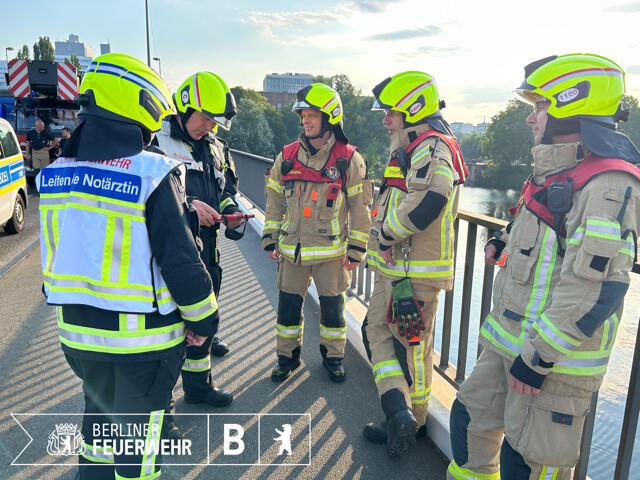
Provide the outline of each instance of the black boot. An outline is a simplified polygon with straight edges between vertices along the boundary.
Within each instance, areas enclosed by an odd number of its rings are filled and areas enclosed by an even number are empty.
[[[346,372],[344,367],[342,364],[342,358],[333,358],[323,357],[323,366],[327,369],[329,377],[332,381],[337,382],[341,382],[345,381],[346,377]]]
[[[384,421],[377,423],[370,423],[365,426],[363,432],[363,437],[368,440],[374,443],[387,443],[387,437],[388,423],[385,419]]]
[[[227,344],[221,341],[219,337],[214,336],[211,347],[211,355],[218,357],[221,357],[225,355],[229,352],[229,348]]]
[[[273,369],[271,373],[271,380],[277,382],[281,382],[285,380],[289,376],[291,372],[298,368],[300,365],[300,361],[298,357],[290,358],[282,355],[278,355],[278,363]]]
[[[387,443],[388,431],[388,423],[385,419],[384,421],[377,423],[370,423],[365,426],[363,432],[363,437],[368,440],[374,443]],[[418,428],[415,438],[417,439],[426,437],[426,425],[423,425]]]
[[[403,454],[411,448],[416,443],[416,435],[418,428],[417,422],[410,409],[406,409],[395,412],[391,415],[388,420],[387,454],[390,456],[398,456]]]
[[[205,403],[215,407],[223,407],[231,403],[233,399],[233,395],[228,391],[212,387],[211,389],[204,392],[198,391],[190,392],[184,391],[184,399],[186,403]]]

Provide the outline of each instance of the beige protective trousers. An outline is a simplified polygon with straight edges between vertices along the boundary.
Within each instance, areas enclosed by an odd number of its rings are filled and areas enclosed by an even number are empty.
[[[344,293],[351,280],[351,274],[342,264],[342,257],[331,261],[308,265],[294,264],[284,259],[279,260],[277,286],[280,291],[277,330],[277,355],[281,355],[291,358],[295,349],[299,346],[298,355],[302,347],[303,339],[303,301],[313,278],[319,296],[321,309],[320,330],[320,346],[326,348],[326,356],[330,358],[343,358],[346,344],[346,324],[344,318]],[[288,305],[281,305],[284,301]]]
[[[397,324],[387,324],[387,311],[391,296],[392,280],[378,274],[374,284],[374,290],[369,306],[364,332],[371,355],[373,373],[380,398],[385,393],[393,389],[397,389],[404,394],[407,407],[411,408],[419,426],[425,425],[428,408],[428,401],[431,395],[431,385],[433,369],[433,329],[438,300],[439,289],[411,282],[414,293],[420,303],[425,322],[426,330],[420,333],[418,345],[410,345],[407,339],[398,333]]]
[[[572,468],[578,460],[584,421],[590,405],[591,392],[576,388],[560,382],[550,376],[545,379],[540,393],[533,395],[520,395],[508,385],[509,373],[513,360],[502,356],[494,351],[485,349],[478,360],[472,372],[462,385],[451,411],[451,433],[454,462],[450,465],[447,478],[452,479],[474,478],[491,480],[501,478],[507,480],[571,480]],[[509,445],[503,445],[503,433]]]

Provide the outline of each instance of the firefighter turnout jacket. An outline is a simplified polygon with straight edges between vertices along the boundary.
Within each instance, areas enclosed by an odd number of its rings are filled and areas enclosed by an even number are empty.
[[[126,158],[98,161],[77,161],[73,158],[61,158],[38,174],[37,185],[41,195],[40,201],[42,250],[41,254],[45,293],[49,304],[58,306],[59,334],[65,353],[74,356],[107,361],[129,360],[140,355],[149,360],[163,355],[183,342],[187,328],[202,336],[209,335],[218,323],[217,305],[210,278],[199,257],[194,238],[194,226],[188,223],[184,187],[185,169],[181,163],[153,153],[142,152]]]
[[[552,216],[542,214],[538,202],[553,204],[548,199],[560,192],[537,188],[536,195],[523,195],[513,223],[499,239],[505,242],[506,263],[497,275],[494,287],[494,307],[481,328],[480,341],[484,346],[507,358],[514,359],[511,373],[525,383],[538,388],[546,378],[588,391],[598,391],[606,370],[615,339],[622,311],[623,299],[629,285],[629,275],[636,257],[636,234],[640,218],[640,170],[620,160],[608,159],[608,164],[619,163],[619,169],[588,173],[582,187],[568,193],[567,211],[553,227]],[[589,154],[581,143],[536,146],[533,150],[535,164],[533,177],[528,180],[539,186],[560,171],[564,177],[572,177],[571,172],[588,156],[587,162],[597,164],[598,157]]]
[[[267,204],[262,242],[265,250],[276,243],[283,258],[294,264],[309,265],[316,264],[339,258],[346,254],[354,261],[361,262],[364,258],[369,235],[370,221],[369,205],[372,198],[372,183],[366,179],[366,169],[362,156],[352,147],[337,141],[332,132],[329,139],[316,153],[312,155],[302,133],[299,141],[285,148],[275,161],[266,185]],[[295,158],[284,158],[291,162],[283,173],[283,157],[290,153]]]
[[[446,141],[440,141],[443,135],[434,131],[405,157],[405,151],[412,141],[432,128],[427,123],[404,129],[391,135],[391,154],[389,164],[385,170],[383,183],[372,213],[373,217],[367,255],[368,266],[389,280],[395,280],[407,276],[415,283],[427,284],[435,288],[448,290],[452,288],[454,275],[454,223],[458,208],[458,184],[460,180],[453,165],[454,160],[462,162],[460,153],[454,140],[450,139],[451,148]],[[394,246],[393,257],[397,265],[384,263],[380,251]]]

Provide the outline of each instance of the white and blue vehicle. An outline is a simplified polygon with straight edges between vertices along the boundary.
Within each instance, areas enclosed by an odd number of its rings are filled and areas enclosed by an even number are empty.
[[[8,234],[18,234],[25,226],[25,216],[28,199],[24,163],[22,153],[14,130],[6,120],[0,118],[0,224]]]

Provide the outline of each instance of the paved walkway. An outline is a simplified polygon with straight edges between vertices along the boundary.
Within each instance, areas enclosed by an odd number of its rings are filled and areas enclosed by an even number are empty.
[[[306,327],[302,366],[283,384],[275,384],[268,378],[275,361],[275,323],[277,307],[276,266],[261,250],[259,237],[250,227],[240,242],[223,241],[223,285],[220,302],[222,319],[220,336],[231,345],[231,353],[221,359],[212,359],[216,385],[234,392],[235,400],[229,407],[214,410],[203,406],[184,403],[180,383],[175,390],[177,413],[225,413],[226,417],[210,417],[210,462],[225,465],[164,466],[162,478],[168,479],[444,479],[447,460],[429,440],[419,440],[414,448],[402,458],[388,458],[383,445],[373,445],[363,440],[361,433],[365,422],[380,420],[382,415],[370,368],[350,344],[346,353],[347,381],[341,385],[330,382],[322,366],[319,351],[319,306],[308,296],[305,305]],[[47,306],[40,291],[41,283],[39,252],[38,247],[0,278],[2,331],[0,344],[0,479],[50,479],[73,480],[75,457],[58,456],[61,466],[10,466],[27,442],[28,438],[12,417],[10,413],[80,413],[83,406],[80,383],[66,363],[59,346],[53,308]],[[238,423],[245,429],[245,452],[230,459],[222,451],[222,423]],[[22,417],[37,446],[44,449],[52,427],[43,416]],[[272,431],[286,422],[292,425],[292,456],[280,455]],[[188,437],[202,441],[206,435],[206,416],[180,417]],[[256,465],[259,451],[261,463],[293,463],[309,465]],[[300,417],[270,414],[306,414]],[[258,451],[257,438],[263,441]]]

